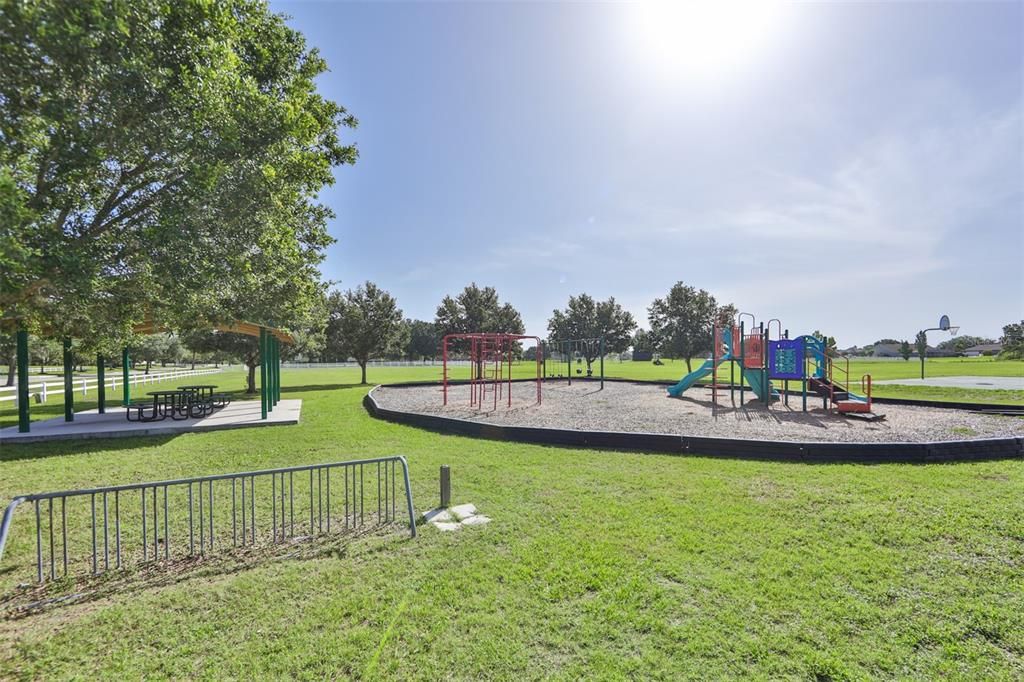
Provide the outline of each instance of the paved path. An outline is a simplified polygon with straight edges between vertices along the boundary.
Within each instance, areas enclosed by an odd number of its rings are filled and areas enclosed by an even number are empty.
[[[949,387],[979,389],[985,389],[1024,390],[1024,377],[972,376],[952,376],[950,377],[939,377],[920,379],[901,379],[878,381],[872,382],[877,385],[897,385],[920,386]]]

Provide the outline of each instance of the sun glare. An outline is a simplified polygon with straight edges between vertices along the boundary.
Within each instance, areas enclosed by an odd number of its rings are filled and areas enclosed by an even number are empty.
[[[628,5],[632,51],[647,62],[646,66],[668,77],[711,78],[722,77],[751,63],[763,49],[766,43],[778,34],[785,6],[772,0],[676,1],[651,0]]]

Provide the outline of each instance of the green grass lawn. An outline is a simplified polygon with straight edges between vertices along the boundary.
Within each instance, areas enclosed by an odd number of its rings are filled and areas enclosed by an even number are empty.
[[[206,571],[156,586],[113,592],[100,599],[0,623],[0,678],[261,678],[517,679],[559,678],[1021,679],[1024,668],[1024,460],[943,465],[801,465],[520,445],[447,436],[374,420],[363,411],[357,369],[285,371],[283,397],[304,399],[301,425],[183,435],[177,437],[6,446],[0,452],[0,496],[95,484],[122,483],[395,454],[408,456],[418,511],[436,503],[438,465],[451,464],[454,502],[473,502],[494,521],[447,535],[426,527],[414,541],[405,533],[362,538],[299,558],[266,559],[240,569]],[[5,589],[33,572],[28,510],[19,513],[0,579]],[[371,370],[371,382],[420,377],[421,370]],[[241,385],[242,373],[232,372],[216,383]]]

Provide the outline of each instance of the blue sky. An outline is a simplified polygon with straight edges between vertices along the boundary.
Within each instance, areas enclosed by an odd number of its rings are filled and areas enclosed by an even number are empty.
[[[492,285],[521,312],[529,333],[544,334],[547,317],[572,294],[613,295],[646,326],[646,306],[681,279],[764,319],[780,317],[793,334],[823,329],[847,346],[890,336],[906,339],[947,312],[965,335],[998,336],[1002,325],[1024,316],[1024,126],[1022,119],[1024,3],[787,4],[762,10],[577,3],[369,3],[273,2],[325,57],[332,71],[321,78],[320,90],[358,116],[359,163],[336,170],[337,183],[321,195],[337,214],[329,229],[338,241],[330,250],[322,272],[345,289],[369,278],[394,293],[407,316],[431,320],[440,298],[469,284]]]

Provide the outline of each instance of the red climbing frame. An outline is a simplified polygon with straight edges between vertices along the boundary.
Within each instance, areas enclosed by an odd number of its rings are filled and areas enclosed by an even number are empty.
[[[513,353],[516,341],[533,339],[536,343],[536,404],[541,404],[542,394],[542,359],[543,349],[539,337],[498,333],[468,333],[464,334],[450,334],[443,337],[442,347],[443,359],[443,404],[448,405],[448,390],[451,379],[448,371],[449,341],[469,341],[470,376],[469,380],[470,394],[470,406],[481,408],[489,393],[493,401],[493,409],[497,409],[498,400],[507,392],[507,405],[511,406],[512,393],[511,389]]]

